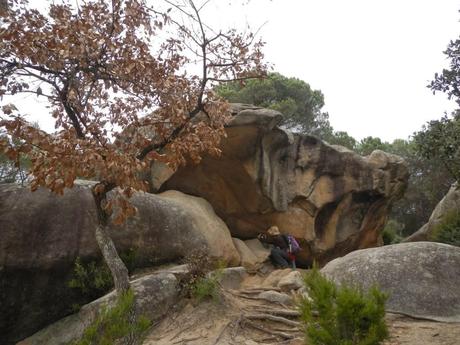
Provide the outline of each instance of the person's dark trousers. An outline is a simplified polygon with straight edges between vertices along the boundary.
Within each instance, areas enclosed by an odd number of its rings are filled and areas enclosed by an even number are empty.
[[[271,254],[270,256],[271,260],[275,267],[287,268],[290,267],[289,264],[289,258],[287,252],[277,247],[276,247],[271,250]]]

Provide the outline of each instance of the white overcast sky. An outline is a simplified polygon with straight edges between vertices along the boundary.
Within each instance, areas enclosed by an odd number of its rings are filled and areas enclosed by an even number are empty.
[[[426,86],[433,77],[435,72],[440,72],[448,63],[443,52],[450,40],[454,40],[460,35],[460,1],[444,0],[252,0],[248,5],[223,13],[237,24],[245,20],[254,27],[268,21],[260,32],[267,44],[265,52],[267,60],[274,64],[275,70],[289,77],[296,77],[306,81],[315,89],[320,89],[325,95],[326,110],[330,115],[330,120],[335,130],[342,130],[359,139],[371,135],[390,141],[396,138],[405,139],[429,120],[441,117],[445,111],[452,111],[456,105],[443,94],[434,95]],[[221,0],[220,6],[229,2]]]
[[[248,22],[254,29],[266,22],[260,32],[263,39],[267,43],[265,53],[267,61],[273,64],[275,70],[289,77],[296,77],[306,81],[315,89],[320,89],[325,95],[325,110],[329,112],[331,123],[335,130],[346,131],[357,139],[369,136],[376,136],[388,141],[398,138],[406,139],[427,121],[441,117],[445,111],[452,111],[456,105],[442,94],[433,95],[426,86],[433,77],[435,72],[440,72],[448,63],[443,53],[449,41],[458,37],[460,33],[460,0],[252,0],[243,6],[235,5],[236,1],[215,0],[207,6],[204,20],[214,27],[231,26],[243,28]],[[34,97],[26,96],[21,101],[29,113],[36,113],[37,106]],[[43,0],[31,0],[30,4],[41,7]],[[51,129],[50,123],[40,122],[43,129]]]

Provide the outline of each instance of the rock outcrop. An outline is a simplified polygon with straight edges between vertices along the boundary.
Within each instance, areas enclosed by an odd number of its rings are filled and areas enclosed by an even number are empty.
[[[326,261],[355,249],[375,246],[380,243],[380,231],[384,226],[389,211],[393,202],[402,196],[408,181],[408,168],[400,157],[375,150],[369,157],[362,157],[343,147],[329,145],[313,136],[290,133],[278,127],[283,115],[275,111],[241,104],[233,106],[233,117],[226,129],[227,135],[222,144],[222,156],[218,158],[207,157],[197,166],[188,166],[179,170],[174,174],[165,167],[157,164],[152,167],[151,183],[154,190],[179,190],[185,193],[202,197],[210,202],[219,216],[226,222],[233,236],[241,238],[253,238],[275,223],[283,233],[291,233],[299,239],[303,248],[299,263],[305,265],[314,258],[319,261]]]
[[[241,265],[251,270],[256,270],[261,267],[263,263],[269,260],[270,253],[270,249],[262,244],[258,239],[254,239],[243,241],[237,238],[233,238],[234,244],[239,253],[241,260]]]
[[[427,241],[431,240],[431,236],[433,232],[437,225],[443,221],[446,216],[452,212],[460,212],[460,189],[457,183],[454,183],[451,187],[448,192],[444,197],[437,205],[433,211],[427,223],[423,225],[420,229],[405,239],[404,242]]]
[[[429,242],[414,242],[361,250],[356,251],[328,263],[321,272],[338,283],[347,283],[367,289],[376,284],[390,296],[386,303],[387,311],[405,314],[410,316],[448,322],[460,322],[460,248],[444,244]]]
[[[112,307],[116,301],[116,293],[112,292],[82,307],[78,313],[70,315],[43,329],[20,342],[16,345],[37,345],[41,344],[52,345],[66,345],[78,340],[83,336],[85,329],[95,321],[100,311],[105,307]],[[135,308],[137,315],[141,315],[147,318],[152,322],[158,321],[176,304],[179,293],[179,286],[178,281],[173,273],[160,273],[142,277],[131,282],[131,287],[135,296]]]
[[[100,258],[100,252],[94,237],[96,217],[88,182],[82,182],[58,197],[46,190],[40,189],[32,194],[29,189],[13,185],[0,185],[0,343],[9,343],[22,338],[69,313],[72,303],[83,303],[67,285],[76,258],[89,259]],[[239,254],[234,246],[227,226],[214,212],[211,206],[203,199],[172,191],[157,195],[137,192],[131,200],[138,210],[138,214],[129,220],[121,227],[112,226],[110,232],[119,252],[131,250],[139,267],[178,260],[196,249],[206,249],[210,255],[225,260],[229,266],[239,265]]]

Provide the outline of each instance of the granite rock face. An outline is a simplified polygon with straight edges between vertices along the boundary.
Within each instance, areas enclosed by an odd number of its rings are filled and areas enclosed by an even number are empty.
[[[410,316],[446,322],[460,322],[460,248],[444,244],[429,242],[413,242],[386,246],[375,248],[359,250],[330,262],[320,271],[335,282],[357,285],[367,289],[376,284],[384,291],[390,294],[386,305],[387,311],[405,314]]]
[[[432,234],[437,225],[443,221],[446,216],[453,212],[460,212],[460,186],[458,186],[458,183],[454,183],[451,187],[448,192],[444,197],[437,205],[433,211],[427,223],[423,225],[420,229],[405,239],[404,242],[429,241]]]
[[[205,157],[199,165],[182,168],[175,173],[165,173],[166,168],[159,165],[152,166],[152,189],[157,190],[179,190],[185,193],[202,197],[211,203],[218,215],[225,221],[234,237],[253,238],[272,225],[277,225],[283,233],[290,233],[300,240],[303,250],[299,259],[300,264],[306,265],[313,259],[323,262],[357,249],[380,245],[380,232],[383,228],[392,203],[403,195],[408,183],[408,172],[406,164],[400,157],[380,151],[375,151],[369,156],[363,157],[343,147],[330,145],[313,136],[290,133],[277,126],[282,118],[280,112],[236,103],[233,107],[233,117],[226,129],[227,135],[222,144],[222,156],[218,158]]]
[[[83,260],[100,258],[101,254],[94,237],[96,215],[89,182],[81,182],[60,197],[42,189],[32,193],[29,189],[15,185],[0,185],[0,343],[9,343],[20,339],[69,313],[72,303],[84,303],[67,284],[78,256]],[[160,194],[136,193],[131,200],[138,210],[138,214],[121,226],[111,226],[110,233],[120,253],[131,251],[135,254],[135,264],[140,267],[178,260],[196,249],[206,249],[210,255],[223,260],[230,266],[239,265],[240,258],[227,227],[204,199],[173,191]]]
[[[16,345],[66,345],[78,340],[83,336],[85,329],[95,321],[99,312],[105,307],[110,307],[116,304],[116,293],[112,292],[82,307],[78,313],[70,315],[52,324],[20,342]],[[135,308],[138,315],[142,315],[147,318],[152,322],[158,321],[174,306],[178,299],[179,293],[179,286],[178,281],[174,275],[170,273],[159,273],[161,274],[148,275],[131,282],[131,286],[135,296]]]

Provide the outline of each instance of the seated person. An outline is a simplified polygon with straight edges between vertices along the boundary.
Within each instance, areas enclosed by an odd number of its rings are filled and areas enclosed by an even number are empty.
[[[268,229],[266,234],[263,233],[258,235],[258,237],[261,242],[268,243],[273,245],[270,256],[271,261],[275,267],[280,268],[286,268],[291,267],[295,268],[295,251],[298,251],[298,247],[297,241],[295,244],[297,247],[293,251],[291,240],[292,236],[284,235],[281,234],[277,226],[273,226]]]

